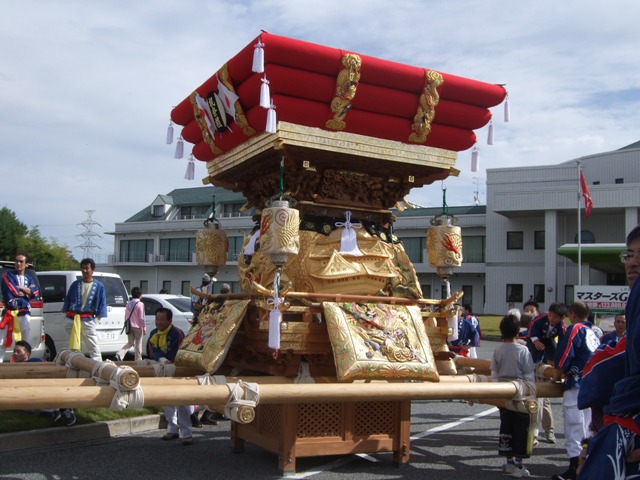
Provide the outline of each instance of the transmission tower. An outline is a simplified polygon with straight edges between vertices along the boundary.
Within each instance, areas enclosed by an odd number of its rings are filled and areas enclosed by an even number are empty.
[[[83,227],[85,231],[75,236],[83,241],[80,245],[76,246],[76,249],[82,250],[83,254],[83,258],[94,258],[94,251],[102,248],[93,240],[103,238],[95,230],[96,226],[102,228],[100,224],[92,219],[92,216],[95,210],[84,210],[88,217],[82,222],[76,225],[79,227]]]
[[[473,180],[475,188],[474,191],[474,205],[479,207],[480,203],[480,199],[479,182],[479,178],[474,176]]]

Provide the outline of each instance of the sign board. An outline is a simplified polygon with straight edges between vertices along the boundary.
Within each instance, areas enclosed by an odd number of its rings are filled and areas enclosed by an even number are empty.
[[[629,293],[629,286],[608,286],[586,285],[576,285],[574,288],[574,301],[583,301],[593,312],[610,313],[614,314],[619,312],[624,311]]]

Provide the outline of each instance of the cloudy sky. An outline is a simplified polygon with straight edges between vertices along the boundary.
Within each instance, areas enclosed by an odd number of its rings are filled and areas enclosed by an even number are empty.
[[[205,163],[197,162],[194,182],[184,179],[187,161],[173,159],[174,147],[165,144],[170,109],[259,34],[259,30],[493,83],[505,83],[510,95],[511,123],[502,123],[502,106],[494,109],[495,145],[486,146],[487,128],[478,131],[481,171],[470,173],[470,151],[460,152],[456,166],[463,173],[446,181],[449,205],[472,205],[476,182],[484,205],[486,168],[553,164],[596,153],[618,149],[640,139],[637,126],[640,103],[640,62],[636,59],[640,41],[640,2],[604,4],[594,0],[540,0],[534,1],[478,0],[332,0],[310,1],[272,0],[135,0],[128,2],[109,0],[1,0],[0,9],[0,206],[8,206],[29,227],[38,226],[45,237],[52,237],[73,249],[81,243],[78,224],[87,218],[85,210],[95,210],[92,218],[100,224],[102,254],[113,252],[113,237],[104,234],[151,202],[158,193],[199,185],[206,174]],[[409,199],[426,206],[441,205],[440,184],[411,192]]]

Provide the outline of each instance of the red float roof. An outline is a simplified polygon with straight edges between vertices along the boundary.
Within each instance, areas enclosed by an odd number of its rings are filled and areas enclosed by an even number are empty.
[[[264,106],[273,105],[278,120],[333,131],[341,131],[385,139],[458,151],[469,149],[476,141],[474,130],[485,126],[491,118],[489,108],[502,102],[507,94],[504,87],[418,67],[403,64],[271,34],[264,32],[249,44],[171,111],[171,120],[183,126],[182,135],[185,140],[194,144],[193,153],[200,160],[207,161],[230,150],[266,129],[268,109],[261,106],[261,90],[267,81],[271,97],[263,100]],[[260,45],[264,59],[262,72],[253,72],[256,45]],[[221,124],[221,132],[214,129],[217,122]]]

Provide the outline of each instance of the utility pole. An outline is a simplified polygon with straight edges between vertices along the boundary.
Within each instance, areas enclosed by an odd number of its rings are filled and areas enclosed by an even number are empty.
[[[92,216],[95,210],[84,210],[88,217],[82,222],[76,225],[84,228],[84,231],[76,237],[84,241],[75,248],[83,251],[83,258],[94,258],[94,250],[102,248],[93,240],[103,238],[95,231],[96,227],[103,228],[100,224],[92,219]]]

